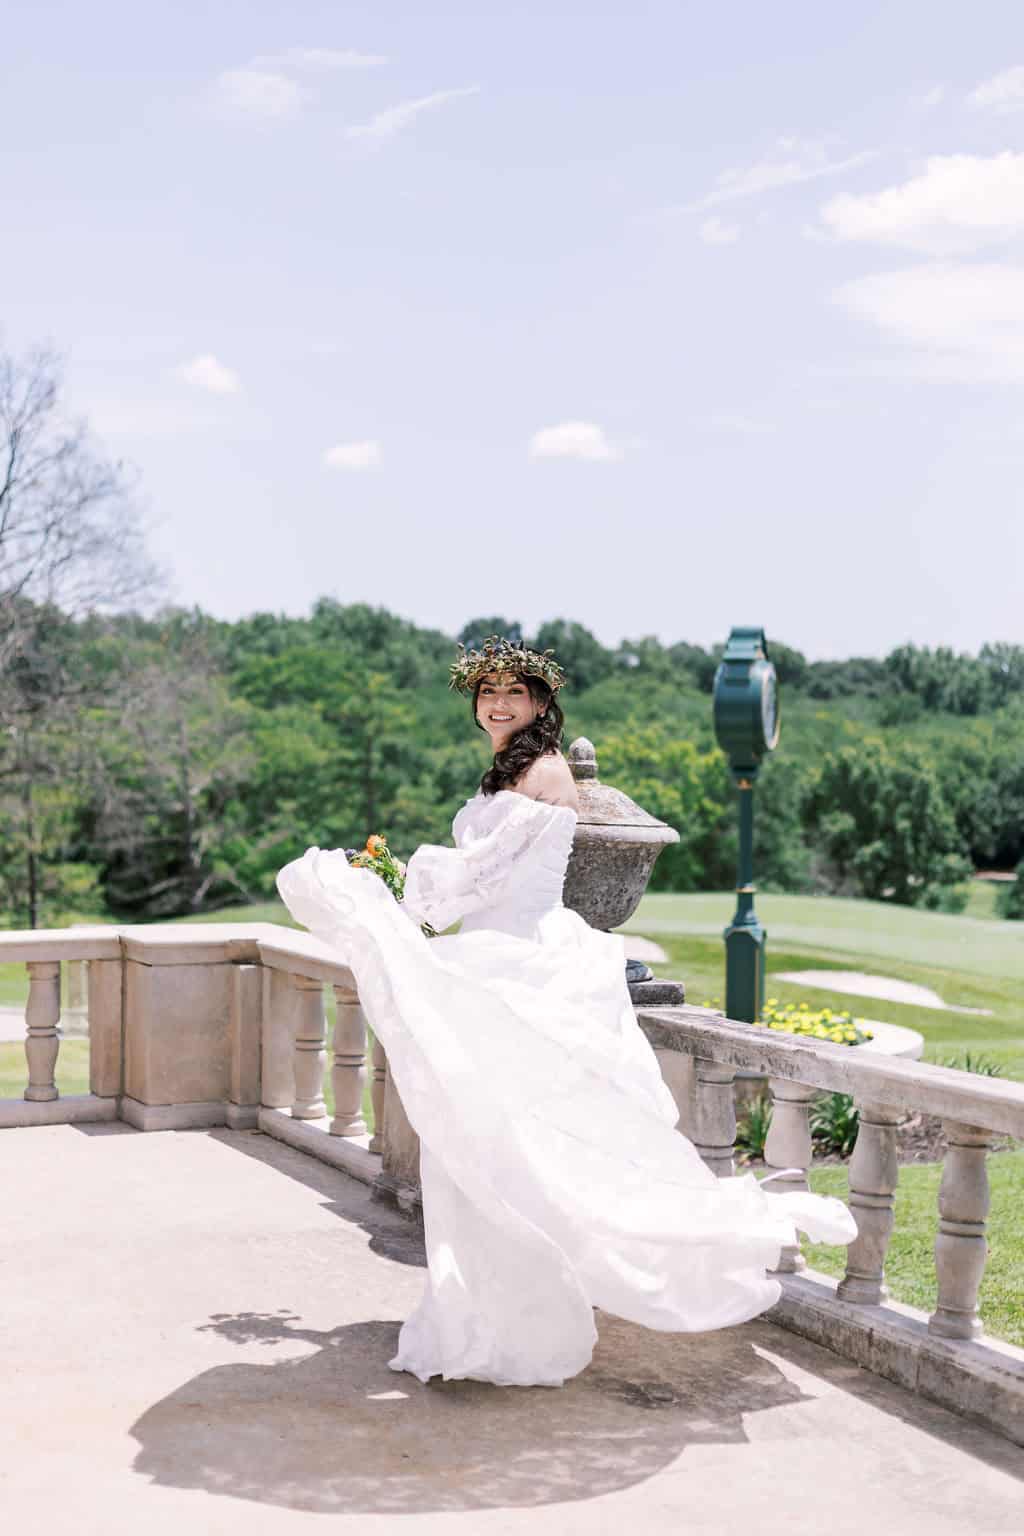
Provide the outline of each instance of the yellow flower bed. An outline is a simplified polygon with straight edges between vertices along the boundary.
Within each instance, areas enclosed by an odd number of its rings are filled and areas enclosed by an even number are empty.
[[[783,1005],[773,998],[768,998],[763,1016],[757,1023],[770,1029],[821,1039],[843,1045],[858,1045],[873,1038],[873,1033],[869,1030],[849,1012],[835,1012],[827,1007],[813,1012],[805,1002],[798,1005]],[[700,1006],[719,1007],[718,1000],[705,1000]]]

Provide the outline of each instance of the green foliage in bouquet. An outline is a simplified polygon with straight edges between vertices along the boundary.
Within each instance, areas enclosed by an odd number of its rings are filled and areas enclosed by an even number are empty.
[[[388,846],[386,837],[380,834],[374,834],[369,837],[363,850],[346,849],[345,853],[349,863],[353,867],[369,869],[383,881],[398,902],[404,900],[406,865],[394,855]],[[424,923],[420,926],[427,937],[437,936],[429,924]]]

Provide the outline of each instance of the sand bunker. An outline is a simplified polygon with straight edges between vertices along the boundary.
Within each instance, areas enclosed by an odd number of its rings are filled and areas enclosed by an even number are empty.
[[[667,963],[669,957],[661,946],[646,938],[630,934],[623,935],[625,943],[625,953],[628,958],[638,960],[651,965]]]
[[[947,1005],[937,993],[927,987],[893,978],[860,972],[827,970],[774,973],[772,979],[822,989],[932,1009],[968,1014],[991,1016],[991,1010]]]

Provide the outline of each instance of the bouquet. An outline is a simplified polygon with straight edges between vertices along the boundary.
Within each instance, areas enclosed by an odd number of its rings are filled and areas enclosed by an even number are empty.
[[[363,850],[345,849],[345,855],[350,865],[354,867],[371,869],[382,880],[399,903],[404,899],[406,867],[404,862],[396,858],[388,846],[386,836],[375,834],[369,837]],[[427,937],[437,936],[428,923],[423,923],[420,927]]]

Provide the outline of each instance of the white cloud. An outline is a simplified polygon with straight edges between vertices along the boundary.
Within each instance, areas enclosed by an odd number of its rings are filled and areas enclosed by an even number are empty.
[[[201,354],[180,368],[180,375],[186,382],[193,386],[215,394],[234,394],[240,390],[240,379],[237,373],[219,362],[213,354]]]
[[[946,92],[943,84],[937,84],[918,94],[912,98],[912,104],[917,107],[927,109],[937,107],[944,100]]]
[[[622,449],[609,441],[602,427],[592,422],[580,421],[568,421],[537,431],[530,439],[528,447],[529,457],[533,459],[570,458],[594,461],[614,461],[622,458]]]
[[[1018,65],[1007,69],[982,82],[966,98],[972,106],[1005,114],[1024,110],[1024,65]]]
[[[375,67],[386,62],[382,55],[364,54],[351,50],[293,47],[279,53],[259,56],[240,67],[224,71],[213,81],[212,98],[215,107],[224,112],[263,117],[278,118],[293,116],[316,97],[316,93],[294,77],[304,75],[323,75],[340,71]]]
[[[875,151],[865,151],[837,160],[829,160],[823,144],[784,138],[778,142],[776,157],[763,159],[748,166],[727,169],[718,176],[712,190],[702,198],[686,206],[684,211],[698,211],[733,201],[782,189],[821,178],[837,176],[864,165],[875,157]]]
[[[311,93],[291,77],[276,71],[246,68],[223,71],[214,82],[214,101],[223,110],[254,116],[280,118],[295,115],[311,97]]]
[[[974,264],[932,263],[900,271],[877,273],[846,283],[833,294],[836,302],[875,325],[880,331],[918,351],[927,365],[927,371],[948,377],[1024,378],[1024,269],[996,263]]]
[[[923,173],[875,194],[860,196],[845,194],[830,200],[821,210],[822,221],[837,239],[888,244],[934,254],[941,254],[967,250],[1024,233],[1024,155],[1005,151],[988,158],[962,154],[929,158]]]
[[[740,231],[737,225],[728,223],[717,216],[712,216],[701,224],[698,231],[699,237],[704,243],[714,245],[725,245],[735,243],[739,238]]]
[[[363,470],[377,466],[381,461],[381,446],[378,440],[363,440],[337,444],[324,452],[323,461],[326,467],[350,470]]]
[[[346,131],[347,137],[381,144],[393,138],[421,114],[434,109],[456,99],[478,94],[481,88],[476,85],[467,87],[437,92],[423,97],[397,104],[380,112],[364,123],[352,125]]]

